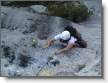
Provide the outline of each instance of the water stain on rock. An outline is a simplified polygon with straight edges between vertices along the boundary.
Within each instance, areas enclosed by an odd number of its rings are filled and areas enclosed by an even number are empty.
[[[15,54],[13,50],[12,52],[12,50],[9,46],[5,46],[3,49],[4,53],[4,56],[8,59],[9,63],[13,63],[13,62],[15,59]]]
[[[31,58],[30,56],[25,56],[27,55],[20,54],[19,59],[18,57],[19,61],[19,66],[24,68],[27,67],[30,62]]]
[[[43,40],[48,38],[50,29],[48,25],[49,24],[44,23],[43,25],[39,25],[37,29],[38,33],[39,34],[37,34],[39,39]]]

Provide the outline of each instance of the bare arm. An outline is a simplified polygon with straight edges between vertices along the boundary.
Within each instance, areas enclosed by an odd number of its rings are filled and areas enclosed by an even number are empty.
[[[53,44],[55,40],[51,39],[50,39],[47,41],[47,45],[46,43],[45,48],[50,47],[48,46],[52,46],[50,45]]]
[[[71,44],[68,44],[66,47],[57,51],[57,54],[68,51],[69,50],[75,45]]]

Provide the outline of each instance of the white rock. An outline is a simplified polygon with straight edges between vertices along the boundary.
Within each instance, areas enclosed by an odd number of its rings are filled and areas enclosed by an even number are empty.
[[[33,5],[31,6],[30,7],[30,8],[33,12],[44,13],[46,12],[47,7],[46,7],[42,5]]]

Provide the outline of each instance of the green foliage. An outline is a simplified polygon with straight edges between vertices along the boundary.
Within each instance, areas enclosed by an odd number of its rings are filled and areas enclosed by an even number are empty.
[[[79,4],[71,3],[67,3],[63,4],[59,5],[61,4],[57,5],[59,4],[50,4],[48,5],[48,9],[51,13],[51,14],[55,16],[59,16],[73,21],[76,22],[80,22],[85,20],[93,14],[93,12],[88,9],[84,4],[80,4],[79,2]]]
[[[55,4],[53,5],[49,4],[48,6],[48,10],[52,13],[52,15],[58,16],[65,17],[66,13],[67,14],[65,10],[65,6],[63,6]]]
[[[57,1],[49,1],[43,2],[45,1],[41,2],[43,1],[20,1],[22,2],[18,1],[13,1],[7,2],[9,1],[3,1],[1,4],[5,6],[11,6],[15,7],[13,6],[18,7],[27,7],[33,5],[42,5],[47,6],[50,13],[50,15],[58,16],[71,20],[75,22],[80,22],[85,20],[93,14],[93,12],[89,10],[86,6],[79,1],[65,1],[67,2],[63,1],[65,2],[61,1],[63,2]]]

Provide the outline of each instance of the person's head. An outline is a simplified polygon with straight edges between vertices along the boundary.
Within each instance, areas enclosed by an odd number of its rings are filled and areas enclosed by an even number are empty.
[[[64,32],[66,30],[70,32],[72,34],[70,35],[76,36],[77,35],[77,31],[76,28],[75,28],[72,26],[67,26],[64,28]]]
[[[68,40],[71,36],[70,32],[66,30],[62,32],[61,35],[61,39],[66,40]]]
[[[79,40],[80,38],[81,40],[81,36],[77,30],[77,29],[72,26],[67,26],[64,28],[64,32],[66,30],[70,32],[71,36],[73,36]]]

